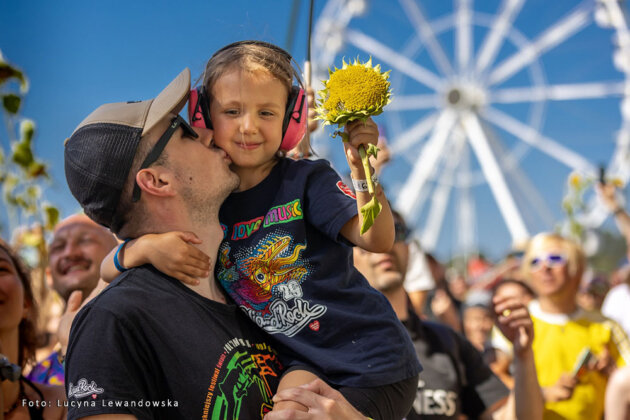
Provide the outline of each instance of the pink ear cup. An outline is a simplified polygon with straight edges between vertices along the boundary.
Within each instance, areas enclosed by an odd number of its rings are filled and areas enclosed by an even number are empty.
[[[280,150],[285,151],[291,150],[297,146],[304,136],[307,128],[308,105],[306,100],[305,91],[300,89],[292,111],[291,112],[290,120],[287,127],[280,146]]]
[[[199,101],[199,93],[197,89],[192,89],[189,94],[188,111],[188,117],[190,125],[194,127],[207,128],[202,114],[202,110]]]

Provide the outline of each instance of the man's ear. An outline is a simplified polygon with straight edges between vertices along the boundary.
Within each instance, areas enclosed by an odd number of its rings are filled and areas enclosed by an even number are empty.
[[[172,196],[175,194],[171,180],[171,174],[162,167],[151,167],[140,170],[136,175],[136,182],[141,190],[143,192],[150,195],[163,197]]]

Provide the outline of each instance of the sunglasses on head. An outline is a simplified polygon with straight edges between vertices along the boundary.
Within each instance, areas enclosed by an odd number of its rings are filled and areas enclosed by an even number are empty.
[[[530,266],[532,270],[538,270],[542,268],[543,264],[550,268],[562,266],[567,263],[567,259],[566,255],[561,254],[557,253],[550,253],[552,254],[540,255],[532,258],[530,262]]]

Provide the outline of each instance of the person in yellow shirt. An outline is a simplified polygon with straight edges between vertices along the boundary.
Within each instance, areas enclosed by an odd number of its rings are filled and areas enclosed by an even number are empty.
[[[604,411],[604,397],[609,374],[617,367],[630,364],[630,342],[619,325],[597,312],[587,312],[579,308],[576,302],[580,281],[586,265],[586,259],[580,245],[557,234],[540,233],[530,241],[523,260],[523,271],[539,297],[529,305],[535,333],[533,348],[538,377],[545,401],[544,420],[565,419],[601,419]],[[580,368],[580,361],[589,349],[592,355]]]

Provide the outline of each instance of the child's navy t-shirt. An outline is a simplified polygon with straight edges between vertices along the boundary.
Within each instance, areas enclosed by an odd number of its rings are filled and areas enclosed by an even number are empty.
[[[220,209],[220,217],[225,237],[220,249],[216,269],[217,279],[236,303],[260,327],[273,336],[293,359],[288,365],[308,365],[334,385],[355,387],[371,387],[391,384],[417,375],[421,368],[408,334],[384,296],[370,286],[365,278],[354,268],[351,245],[340,234],[340,229],[358,212],[355,196],[326,161],[295,161],[283,158],[276,164],[267,178],[249,190],[231,194]]]

